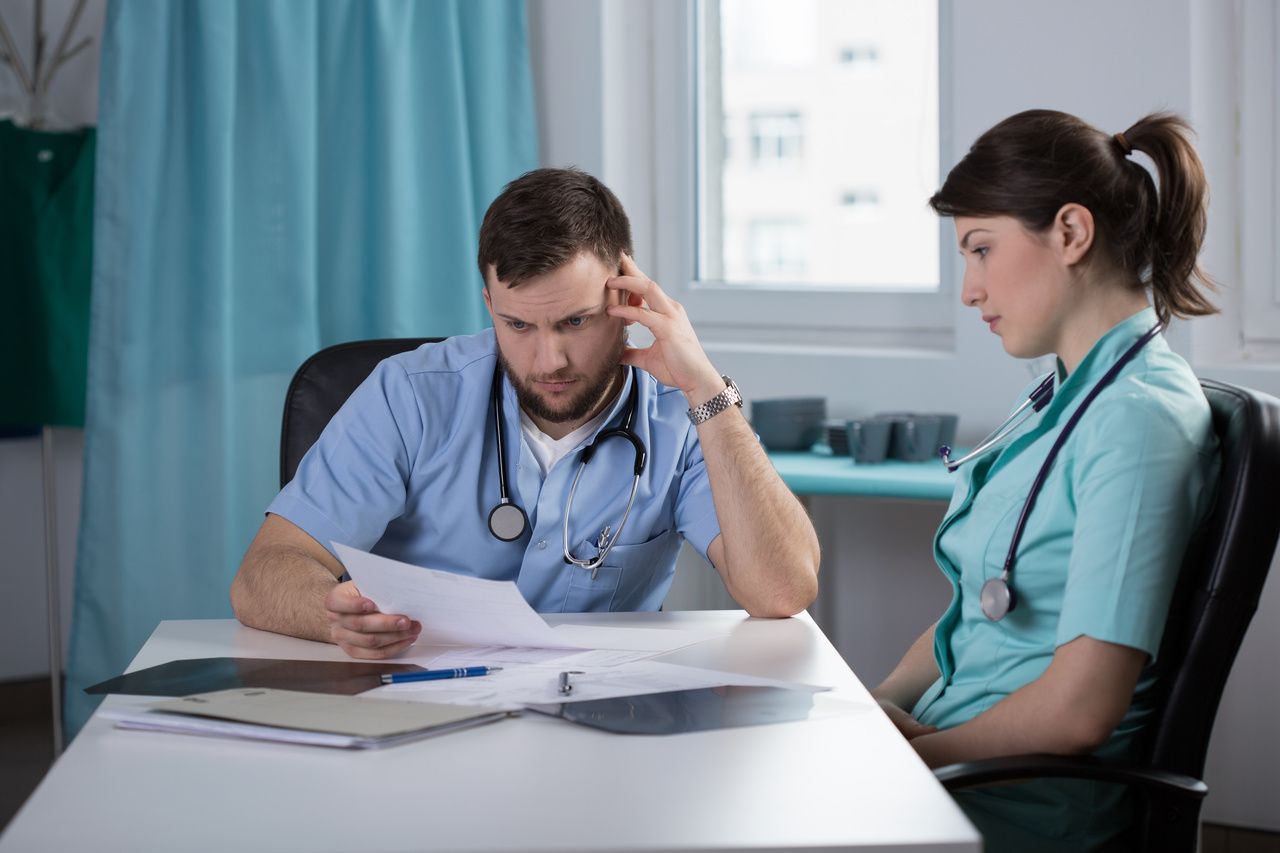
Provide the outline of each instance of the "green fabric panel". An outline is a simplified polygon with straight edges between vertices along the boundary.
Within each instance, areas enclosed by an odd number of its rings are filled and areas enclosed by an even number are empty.
[[[0,126],[0,305],[0,425],[49,425],[80,426],[84,425],[91,267],[95,131],[91,129],[63,134],[23,129],[6,120]]]

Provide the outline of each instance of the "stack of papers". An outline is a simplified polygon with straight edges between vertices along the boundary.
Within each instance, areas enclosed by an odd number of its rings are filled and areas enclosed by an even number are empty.
[[[556,702],[573,702],[681,690],[729,686],[776,687],[816,692],[828,688],[646,660],[712,638],[718,634],[674,629],[549,625],[526,601],[514,583],[469,577],[394,561],[334,542],[333,546],[362,595],[374,601],[381,612],[406,615],[424,625],[418,642],[402,659],[435,669],[475,666],[501,666],[504,671],[480,678],[463,678],[390,685],[370,694],[509,709]],[[573,691],[560,693],[559,673],[572,672]]]
[[[158,703],[143,711],[103,711],[119,728],[282,742],[352,749],[381,748],[498,720],[509,716],[508,712],[451,704],[393,701],[370,701],[352,697],[269,689],[234,689],[190,696]]]
[[[514,710],[537,704],[577,702],[675,691],[730,686],[783,688],[814,693],[829,688],[654,661],[643,661],[614,667],[580,666],[570,658],[552,665],[535,665],[513,668],[482,678],[467,678],[388,685],[369,695],[373,697],[392,696],[396,698],[471,705]],[[572,691],[566,694],[560,692],[560,672],[569,672]]]

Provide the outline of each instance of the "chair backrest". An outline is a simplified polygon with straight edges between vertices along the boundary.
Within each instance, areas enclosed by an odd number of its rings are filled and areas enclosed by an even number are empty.
[[[319,437],[331,418],[379,362],[391,356],[414,349],[425,343],[438,342],[444,338],[399,338],[356,341],[330,346],[309,357],[296,371],[285,396],[281,436],[280,465],[280,486],[287,484],[293,477],[302,458]]]
[[[1214,505],[1185,555],[1158,661],[1164,694],[1147,732],[1151,766],[1202,778],[1212,727],[1227,678],[1257,604],[1275,552],[1280,526],[1280,512],[1275,497],[1280,475],[1280,401],[1265,394],[1205,379],[1200,383],[1208,400],[1221,450],[1221,471]]]

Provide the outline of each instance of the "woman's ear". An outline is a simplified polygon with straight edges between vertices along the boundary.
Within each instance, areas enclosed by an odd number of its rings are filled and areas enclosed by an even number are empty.
[[[1068,203],[1059,210],[1055,218],[1052,228],[1054,243],[1064,264],[1070,266],[1078,265],[1087,255],[1095,237],[1095,220],[1090,210],[1086,207],[1077,203]]]

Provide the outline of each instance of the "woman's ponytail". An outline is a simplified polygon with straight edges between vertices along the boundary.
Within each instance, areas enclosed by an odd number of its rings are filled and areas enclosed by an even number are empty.
[[[1205,235],[1208,188],[1202,164],[1190,140],[1191,129],[1183,119],[1170,113],[1156,113],[1143,118],[1116,137],[1118,145],[1126,143],[1133,150],[1146,154],[1153,161],[1158,181],[1154,209],[1146,211],[1147,220],[1138,254],[1147,268],[1154,306],[1160,319],[1167,322],[1171,316],[1189,317],[1216,313],[1216,309],[1207,299],[1202,289],[1216,286],[1199,266],[1198,257]]]

